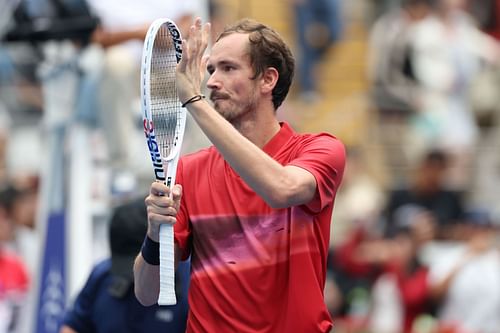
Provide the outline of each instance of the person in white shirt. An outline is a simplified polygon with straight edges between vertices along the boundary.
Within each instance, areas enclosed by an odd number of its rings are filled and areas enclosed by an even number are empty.
[[[460,245],[438,253],[434,256],[436,260],[431,263],[431,269],[429,277],[429,284],[431,288],[431,293],[438,305],[438,320],[441,326],[463,332],[497,333],[500,326],[500,248],[495,242],[499,233],[490,224],[467,226],[470,237],[465,246]]]
[[[176,1],[172,0],[146,0],[142,1],[100,0],[87,0],[89,5],[100,21],[99,25],[91,37],[91,42],[104,50],[102,69],[98,83],[98,110],[97,118],[100,124],[106,128],[104,132],[111,164],[112,186],[119,186],[118,182],[126,175],[133,177],[134,181],[138,178],[151,178],[150,166],[147,162],[148,153],[143,137],[140,107],[140,70],[143,42],[150,24],[157,18],[169,18],[177,24],[183,36],[187,34],[187,30],[192,21],[195,14],[199,14],[202,10],[200,3],[193,0]],[[146,158],[137,158],[142,155]]]

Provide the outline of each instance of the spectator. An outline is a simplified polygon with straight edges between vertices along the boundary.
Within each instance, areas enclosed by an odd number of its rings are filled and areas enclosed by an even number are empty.
[[[465,10],[466,0],[437,0],[432,13],[415,25],[413,43],[413,65],[415,76],[421,86],[418,111],[411,120],[412,148],[416,156],[430,146],[442,148],[450,155],[450,182],[457,190],[469,187],[472,177],[471,166],[479,133],[477,123],[471,108],[469,96],[470,86],[480,69],[481,62],[498,63],[499,48],[494,39],[479,30]]]
[[[405,166],[411,162],[411,150],[408,146],[409,120],[418,109],[419,91],[420,87],[415,77],[412,61],[412,30],[416,23],[426,17],[430,10],[430,0],[403,0],[400,6],[396,6],[379,17],[371,28],[369,38],[368,74],[370,95],[370,101],[378,120],[377,127],[377,136],[386,149],[385,160],[392,173],[394,180],[398,181],[405,178]]]
[[[187,313],[187,294],[189,274],[189,263],[184,263],[179,266],[176,276],[177,302],[175,306],[162,307],[155,305],[148,307],[143,307],[136,299],[133,290],[133,261],[142,244],[143,236],[147,229],[146,208],[142,199],[118,206],[111,217],[109,236],[111,251],[111,258],[98,263],[94,268],[85,285],[77,297],[73,306],[66,314],[60,333],[91,333],[164,332],[181,333],[185,332]]]
[[[10,213],[12,202],[9,190],[1,189],[0,192],[0,332],[15,332],[20,323],[19,313],[22,305],[26,298],[29,286],[29,274],[21,258],[11,249],[9,245],[12,241],[14,230],[14,226],[12,220],[10,220]]]
[[[391,238],[380,238],[370,234],[361,229],[352,234],[352,238],[338,247],[333,258],[334,262],[334,270],[345,299],[344,319],[358,329],[376,332],[395,333],[410,332],[418,316],[431,311],[430,298],[427,281],[428,269],[419,259],[419,254],[423,246],[434,237],[434,223],[432,215],[424,208],[416,206],[407,206],[398,210],[396,224]],[[363,289],[366,296],[363,296],[365,305],[360,309],[359,294]]]
[[[324,56],[340,38],[342,27],[342,18],[340,4],[340,0],[292,0],[295,17],[296,34],[298,43],[298,50],[299,56],[298,67],[299,85],[300,97],[309,102],[314,102],[318,95],[318,89],[317,84],[318,80],[317,71],[317,67]]]
[[[422,19],[429,13],[431,0],[403,0],[401,6],[397,6],[380,17],[373,26],[370,33],[369,67],[370,73],[372,101],[381,118],[381,126],[389,118],[405,118],[415,112],[419,88],[414,76],[412,65],[412,47],[411,42],[413,25]]]
[[[461,222],[465,209],[465,205],[462,193],[447,188],[446,182],[449,163],[449,157],[445,152],[438,150],[430,150],[417,165],[413,171],[409,183],[398,188],[393,189],[389,192],[387,205],[384,211],[384,219],[386,224],[384,228],[387,235],[391,235],[396,225],[395,214],[400,207],[407,205],[415,205],[426,208],[434,217],[437,225],[438,233],[437,237],[451,237],[453,227]]]
[[[418,316],[432,312],[430,293],[428,283],[428,267],[420,261],[419,256],[421,249],[426,243],[434,238],[434,223],[433,216],[426,209],[416,206],[406,206],[398,209],[396,213],[397,219],[393,240],[389,244],[390,258],[386,264],[384,274],[378,277],[374,284],[372,309],[370,325],[373,332],[399,332],[412,333]],[[392,302],[389,294],[386,289],[391,283],[395,284]]]
[[[431,266],[429,282],[433,296],[438,305],[438,319],[442,332],[468,332],[497,333],[500,327],[500,250],[495,242],[498,238],[498,232],[487,215],[481,214],[467,220],[467,237],[463,245],[459,243],[454,246],[450,244],[435,254]]]

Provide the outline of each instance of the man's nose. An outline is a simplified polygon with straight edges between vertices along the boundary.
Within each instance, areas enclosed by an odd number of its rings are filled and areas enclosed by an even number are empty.
[[[221,85],[219,79],[218,81],[217,76],[215,72],[213,72],[209,77],[207,81],[207,88],[212,89],[212,90],[220,88]]]

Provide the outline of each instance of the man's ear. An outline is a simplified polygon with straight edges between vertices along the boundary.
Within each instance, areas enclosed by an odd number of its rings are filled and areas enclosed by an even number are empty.
[[[273,67],[268,67],[263,73],[261,79],[261,89],[263,93],[271,93],[275,86],[276,86],[279,76],[279,74],[277,70]]]

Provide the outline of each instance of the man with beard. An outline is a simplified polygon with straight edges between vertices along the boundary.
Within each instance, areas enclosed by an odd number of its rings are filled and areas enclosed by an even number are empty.
[[[183,57],[177,68],[178,96],[196,122],[214,145],[180,159],[176,185],[170,189],[160,182],[152,183],[146,202],[148,213],[148,229],[141,253],[135,261],[135,293],[143,305],[155,304],[159,289],[158,242],[159,225],[174,223],[176,260],[184,260],[191,256],[192,264],[187,332],[329,332],[333,324],[323,299],[331,217],[335,195],[340,185],[345,163],[344,145],[330,134],[298,134],[286,123],[278,122],[276,111],[287,95],[294,74],[294,59],[288,47],[273,29],[252,20],[244,19],[225,29],[215,42],[209,56],[203,56],[210,37],[210,24],[196,19],[183,46]],[[203,98],[201,85],[205,68],[209,74],[207,84],[212,104]]]

